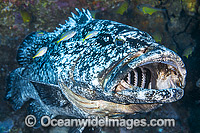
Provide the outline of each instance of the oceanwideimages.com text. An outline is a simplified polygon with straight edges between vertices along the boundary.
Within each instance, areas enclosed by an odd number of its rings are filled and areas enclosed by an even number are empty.
[[[107,117],[101,118],[96,117],[96,118],[78,119],[52,119],[48,116],[43,116],[40,121],[41,125],[41,126],[46,127],[52,126],[53,127],[57,126],[60,127],[66,126],[67,127],[86,127],[84,126],[92,127],[90,126],[97,127],[125,127],[128,129],[132,129],[135,127],[140,127],[138,126],[145,127],[150,127],[148,126],[155,127],[155,126],[162,127],[174,127],[175,125],[175,120],[173,119],[152,119],[148,121],[145,119],[112,119]],[[37,122],[36,117],[32,115],[28,115],[25,119],[25,123],[28,127],[32,127],[35,126],[36,122]]]

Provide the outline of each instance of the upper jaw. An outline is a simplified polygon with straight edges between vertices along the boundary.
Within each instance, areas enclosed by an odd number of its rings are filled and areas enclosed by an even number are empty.
[[[141,99],[136,102],[147,103],[159,103],[172,102],[178,100],[183,96],[184,92],[182,88],[184,88],[185,84],[186,71],[185,66],[180,57],[174,52],[164,47],[159,45],[160,46],[152,46],[144,50],[141,50],[135,53],[131,53],[125,58],[114,68],[106,75],[103,83],[104,93],[107,95],[114,95],[117,97],[123,97],[126,99]],[[164,99],[160,97],[165,89],[168,94],[169,92],[168,98]],[[156,93],[155,97],[151,97],[151,99],[146,98],[146,96],[152,93]],[[132,103],[136,101],[127,101],[122,103]]]

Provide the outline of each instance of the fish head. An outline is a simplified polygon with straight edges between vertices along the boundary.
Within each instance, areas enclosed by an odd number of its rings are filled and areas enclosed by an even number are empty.
[[[167,103],[176,101],[182,98],[184,92],[183,89],[185,85],[186,70],[183,62],[179,56],[174,52],[155,42],[151,36],[145,32],[143,32],[133,27],[127,26],[123,26],[117,23],[113,23],[113,28],[109,27],[102,28],[96,37],[84,41],[84,49],[77,60],[74,64],[72,78],[72,82],[78,86],[83,86],[81,87],[71,87],[71,90],[76,93],[74,96],[83,97],[88,100],[96,101],[101,100],[100,104],[106,105],[108,108],[113,107],[114,104],[118,106],[136,104],[142,104]],[[92,91],[95,96],[87,93]],[[60,88],[65,88],[62,84]]]
[[[146,36],[141,34],[142,38],[137,38],[141,33],[133,31],[129,31],[118,35],[120,42],[117,42],[116,47],[121,43],[121,48],[124,50],[118,50],[118,54],[124,55],[113,65],[108,68],[103,74],[101,82],[102,87],[104,91],[110,93],[114,94],[119,91],[122,91],[128,89],[132,91],[139,89],[154,89],[158,90],[159,89],[180,88],[184,88],[185,84],[186,71],[184,63],[181,59],[176,53],[153,41],[152,41],[150,36],[146,34]],[[180,94],[177,93],[175,99],[177,100],[181,98],[183,94],[182,90],[179,90]],[[134,93],[129,93],[132,94]]]

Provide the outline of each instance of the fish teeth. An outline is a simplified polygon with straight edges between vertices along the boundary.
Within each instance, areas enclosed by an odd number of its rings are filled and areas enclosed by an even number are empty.
[[[141,66],[140,70],[141,68],[142,73],[141,86],[143,89],[145,87],[146,77],[146,73],[145,68],[144,70]]]
[[[149,82],[148,89],[151,89],[151,82]]]
[[[138,83],[138,74],[136,70],[135,69],[133,70],[134,74],[134,87],[136,87]]]
[[[132,73],[128,72],[127,79],[127,83],[130,84],[131,84],[131,74]]]

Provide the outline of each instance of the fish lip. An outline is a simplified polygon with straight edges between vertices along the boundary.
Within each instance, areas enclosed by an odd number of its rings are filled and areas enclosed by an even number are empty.
[[[129,69],[134,69],[141,66],[153,63],[160,63],[174,66],[178,71],[181,77],[181,88],[184,88],[186,83],[185,80],[187,71],[186,73],[186,70],[185,65],[180,57],[180,56],[173,51],[164,47],[164,46],[156,44],[158,43],[153,43],[150,47],[153,47],[153,49],[151,48],[147,48],[152,50],[147,50],[139,56],[135,58],[134,58],[127,63],[128,68],[127,70],[123,71],[124,66],[126,65],[125,63],[121,65],[121,68],[117,70],[119,71],[117,72],[122,71],[124,72],[122,73],[128,73],[128,69],[131,70]],[[110,76],[106,76],[107,80],[104,79],[103,85],[104,85],[103,87],[105,94],[109,95],[110,94],[114,91],[114,86],[119,83],[120,79],[117,78],[116,74],[115,73],[114,77]],[[122,62],[128,58],[129,57],[127,57],[120,62]],[[114,69],[117,67],[113,68]]]

